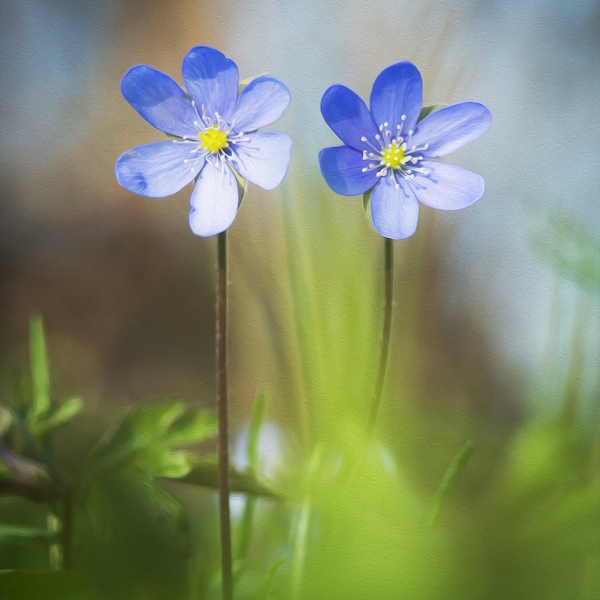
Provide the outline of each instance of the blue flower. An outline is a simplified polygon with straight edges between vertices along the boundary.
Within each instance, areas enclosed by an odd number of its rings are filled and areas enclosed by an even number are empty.
[[[415,232],[418,220],[419,202],[436,209],[453,210],[467,207],[480,199],[484,192],[484,179],[479,175],[456,166],[433,160],[451,153],[482,135],[491,125],[491,113],[482,103],[464,102],[441,108],[419,120],[422,107],[422,80],[418,69],[409,62],[399,62],[383,70],[375,80],[370,96],[370,110],[356,93],[343,85],[334,85],[325,92],[321,102],[321,111],[324,119],[345,145],[323,149],[319,156],[321,171],[328,185],[337,193],[348,196],[367,193],[373,225],[382,236],[394,239],[405,239]]]
[[[234,62],[215,49],[200,46],[192,49],[184,58],[182,72],[187,94],[172,78],[146,65],[135,66],[126,73],[122,81],[121,90],[126,100],[153,126],[167,134],[171,139],[136,147],[122,154],[116,162],[116,176],[119,184],[135,194],[156,198],[172,195],[196,178],[196,182],[191,196],[190,227],[197,236],[210,236],[228,229],[235,218],[247,180],[266,190],[274,189],[284,178],[291,158],[292,140],[286,134],[256,131],[278,120],[290,103],[290,95],[284,84],[268,74],[254,79],[238,94],[238,69]]]

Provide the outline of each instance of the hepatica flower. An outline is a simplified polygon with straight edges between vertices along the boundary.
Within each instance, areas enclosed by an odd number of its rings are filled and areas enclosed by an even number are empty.
[[[241,201],[246,180],[268,190],[275,188],[284,178],[291,158],[292,140],[286,134],[256,131],[278,120],[290,103],[290,93],[280,81],[268,75],[255,78],[238,94],[238,66],[220,52],[208,47],[195,47],[183,59],[182,74],[188,94],[172,79],[163,73],[145,65],[134,66],[125,74],[121,86],[123,96],[150,124],[167,134],[171,139],[136,147],[122,154],[116,162],[116,176],[119,183],[130,191],[147,197],[160,198],[174,194],[196,178],[191,196],[190,228],[198,236],[210,236],[226,230],[234,220]]]
[[[323,149],[319,156],[321,171],[328,185],[337,193],[348,196],[366,193],[374,227],[384,237],[399,239],[410,237],[416,230],[420,202],[431,207],[444,210],[454,210],[466,207],[480,199],[484,191],[484,179],[477,174],[453,165],[433,160],[447,155],[481,136],[490,127],[491,117],[488,109],[479,102],[463,102],[435,110],[419,121],[422,108],[422,80],[418,69],[409,62],[399,62],[383,70],[375,80],[370,97],[370,110],[357,94],[345,86],[335,85],[329,88],[322,98],[321,109],[324,119],[345,145]]]

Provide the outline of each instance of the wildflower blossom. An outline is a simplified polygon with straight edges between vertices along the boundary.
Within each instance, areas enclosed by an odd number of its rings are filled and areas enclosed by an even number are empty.
[[[291,157],[292,139],[283,133],[261,132],[257,130],[278,120],[291,101],[289,92],[279,80],[268,75],[255,78],[238,94],[238,69],[234,62],[215,49],[200,46],[192,49],[184,58],[182,72],[187,93],[172,79],[163,73],[145,65],[134,66],[125,74],[121,86],[123,96],[151,125],[167,134],[171,139],[136,147],[122,154],[116,162],[116,176],[119,183],[131,192],[149,197],[158,198],[172,195],[196,178],[196,182],[191,195],[190,228],[198,236],[210,236],[226,230],[234,221],[241,199],[239,177],[268,190],[275,188],[284,179]]]
[[[321,171],[328,185],[337,193],[350,196],[367,192],[373,225],[382,236],[394,239],[405,239],[416,231],[420,202],[433,208],[451,210],[467,207],[480,199],[484,191],[484,181],[481,176],[457,166],[432,160],[447,155],[481,136],[491,125],[490,111],[480,102],[463,102],[435,110],[419,121],[422,105],[422,79],[418,70],[411,62],[399,62],[383,70],[375,80],[370,97],[370,110],[356,93],[343,85],[334,85],[325,92],[320,106],[324,119],[345,145],[323,149],[319,156]]]

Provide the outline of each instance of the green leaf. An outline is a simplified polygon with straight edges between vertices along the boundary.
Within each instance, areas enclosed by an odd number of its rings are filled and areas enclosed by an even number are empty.
[[[4,407],[0,406],[0,437],[1,439],[8,430],[9,430],[12,425],[13,421],[13,417],[12,412],[8,409]]]
[[[439,487],[430,513],[429,520],[430,525],[434,523],[449,491],[459,475],[464,469],[469,458],[473,451],[474,447],[472,441],[467,441],[448,468],[443,477]]]
[[[63,403],[46,418],[42,420],[32,428],[32,433],[39,436],[52,431],[70,420],[82,410],[83,406],[83,400],[78,397],[72,397]]]
[[[255,600],[267,600],[269,590],[271,586],[274,577],[277,571],[280,567],[285,562],[286,558],[285,557],[281,557],[271,565],[268,570],[264,580],[258,593]]]
[[[218,464],[216,456],[199,458],[191,456],[191,470],[186,476],[181,478],[180,481],[186,483],[216,489],[218,477]],[[230,487],[232,493],[243,493],[271,498],[280,498],[279,494],[256,479],[253,474],[241,472],[233,468],[230,468]]]
[[[254,471],[256,471],[258,460],[258,446],[260,430],[264,421],[265,409],[265,397],[264,392],[261,392],[257,398],[253,411],[249,429],[247,455],[249,468]]]
[[[196,407],[187,411],[178,417],[170,426],[164,437],[165,443],[172,446],[180,446],[194,443],[198,443],[214,437],[217,431],[217,420],[215,415],[200,407]]]
[[[445,106],[445,104],[434,104],[436,105],[432,105],[425,107],[422,108],[418,119],[418,122],[425,118],[426,117],[431,113],[436,110]]]
[[[238,196],[239,198],[238,207],[241,206],[247,192],[248,188],[247,180],[240,175],[233,167],[230,163],[229,165],[234,175],[237,183],[238,189]]]
[[[188,474],[192,468],[193,459],[189,453],[173,450],[177,447],[200,442],[215,436],[217,431],[217,425],[215,417],[203,409],[197,407],[187,410],[183,402],[177,398],[167,401],[150,403],[133,409],[126,413],[111,431],[109,431],[89,455],[86,465],[87,477],[94,477],[94,473],[119,471],[115,476],[135,477],[142,481],[149,482],[158,477],[178,478]]]
[[[52,540],[55,536],[45,529],[27,526],[0,524],[0,542],[8,541],[29,540],[35,539],[48,541]]]
[[[148,403],[130,410],[121,419],[101,440],[88,456],[87,467],[88,471],[112,469],[117,465],[122,467],[133,466],[141,461],[145,463],[144,455],[150,454],[154,458],[161,450],[168,451],[168,444],[163,442],[172,424],[185,410],[183,401],[174,399],[169,401],[158,403]]]
[[[0,599],[5,600],[90,600],[95,597],[88,583],[80,575],[67,571],[34,571],[0,570]]]
[[[31,407],[28,416],[29,425],[34,425],[47,414],[50,408],[49,381],[49,372],[47,360],[46,347],[42,319],[40,315],[35,315],[30,318],[29,325],[30,364],[33,387],[33,398]]]
[[[180,502],[155,483],[158,477],[180,478],[192,469],[193,455],[177,447],[200,442],[216,434],[216,421],[207,412],[196,407],[188,410],[180,399],[148,403],[131,409],[120,418],[89,455],[85,466],[82,496],[90,533],[87,542],[98,548],[106,571],[110,573],[110,579],[104,581],[108,597],[182,599],[187,591],[186,575],[189,546],[186,516]],[[90,574],[98,569],[90,564]]]
[[[363,207],[369,218],[370,220],[370,213],[369,208],[371,196],[374,188],[370,188],[372,189],[366,191],[363,195]]]
[[[264,421],[265,407],[265,395],[262,391],[258,396],[253,410],[248,433],[247,460],[249,474],[256,474],[258,463],[258,449],[260,430]],[[236,576],[237,578],[242,571],[252,535],[257,498],[252,495],[248,495],[246,501],[241,519],[239,540],[237,552],[237,558],[240,566]]]

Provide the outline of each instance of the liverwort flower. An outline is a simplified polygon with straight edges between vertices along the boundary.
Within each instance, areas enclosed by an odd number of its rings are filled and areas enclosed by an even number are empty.
[[[238,95],[238,69],[234,62],[215,49],[199,46],[191,50],[183,60],[182,75],[188,94],[172,79],[163,73],[145,65],[134,66],[124,76],[121,86],[123,96],[150,124],[168,135],[170,139],[136,147],[122,154],[116,162],[116,176],[119,183],[130,191],[147,197],[160,198],[174,194],[196,178],[196,182],[191,195],[190,227],[197,236],[210,236],[226,230],[233,222],[242,199],[247,180],[266,190],[274,189],[284,178],[291,158],[292,140],[286,133],[256,132],[259,128],[273,123],[279,119],[289,104],[290,94],[284,85],[274,77],[266,75],[252,79]]]
[[[463,102],[435,110],[419,120],[422,109],[422,80],[418,69],[411,62],[398,62],[383,70],[375,80],[370,97],[370,111],[357,93],[342,85],[334,85],[325,92],[320,106],[324,119],[345,145],[323,149],[319,156],[321,171],[327,183],[337,193],[347,196],[365,194],[374,227],[382,236],[393,239],[405,239],[416,231],[420,202],[433,208],[451,210],[467,207],[480,199],[484,192],[484,179],[477,174],[453,165],[433,160],[447,155],[481,136],[491,125],[490,111],[480,102]]]

